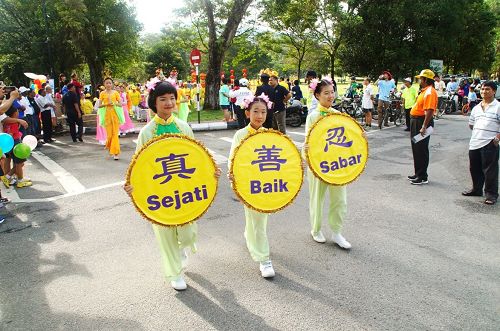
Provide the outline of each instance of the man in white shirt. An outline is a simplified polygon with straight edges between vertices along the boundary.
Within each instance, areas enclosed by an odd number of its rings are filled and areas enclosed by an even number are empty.
[[[365,127],[367,128],[371,128],[372,112],[374,107],[373,100],[373,88],[368,77],[366,77],[363,82],[364,87],[362,99],[362,110],[364,114],[365,112]]]
[[[52,119],[51,114],[52,108],[56,106],[53,101],[51,96],[47,98],[46,90],[41,88],[38,92],[39,96],[35,99],[40,108],[41,114],[42,123],[43,131],[43,139],[45,143],[53,142],[52,135]]]
[[[26,130],[26,134],[35,136],[36,132],[35,133],[34,116],[34,110],[32,106],[27,97],[27,96],[30,91],[31,90],[23,86],[22,85],[19,89],[20,95],[21,93],[21,98],[19,102],[21,105],[25,107],[25,111],[24,112],[25,116],[25,120],[28,124],[28,128]]]
[[[246,117],[245,110],[241,108],[241,106],[246,98],[253,98],[253,92],[248,89],[249,81],[245,78],[239,79],[239,89],[235,90],[231,90],[229,93],[229,98],[236,98],[236,101],[234,107],[235,112],[237,117],[239,128],[243,128],[248,125],[249,121]]]
[[[439,75],[436,75],[434,79],[435,81],[435,87],[438,97],[438,109],[440,109],[442,104],[444,100],[443,96],[446,89],[446,85]]]
[[[473,184],[473,189],[461,193],[465,196],[483,196],[483,186],[486,197],[485,204],[489,205],[493,205],[497,202],[498,196],[499,149],[500,133],[500,102],[495,99],[495,94],[497,90],[496,82],[488,81],[483,84],[481,88],[481,94],[483,101],[474,107],[469,118],[469,126],[472,132],[469,148],[470,171]]]

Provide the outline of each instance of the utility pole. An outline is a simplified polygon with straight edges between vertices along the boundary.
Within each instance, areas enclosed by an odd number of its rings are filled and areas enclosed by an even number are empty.
[[[47,46],[48,58],[50,70],[50,75],[52,79],[55,79],[52,56],[51,46],[49,34],[49,25],[47,11],[46,4],[46,0],[42,0],[42,9],[45,22],[46,36],[46,40],[45,42]]]

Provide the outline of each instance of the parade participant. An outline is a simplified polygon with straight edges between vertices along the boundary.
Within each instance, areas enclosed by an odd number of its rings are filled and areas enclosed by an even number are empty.
[[[128,95],[125,90],[125,87],[122,85],[119,86],[119,91],[121,103],[121,108],[122,106],[125,121],[119,128],[121,137],[122,136],[126,136],[127,133],[135,132],[135,127],[130,117],[129,110],[130,97]]]
[[[371,84],[370,83],[370,78],[366,77],[363,82],[363,84],[365,87],[363,91],[362,102],[362,110],[365,114],[365,127],[367,128],[371,128],[372,115],[373,107],[374,109],[373,98],[373,88]]]
[[[255,262],[259,262],[259,266],[262,277],[267,278],[274,277],[275,273],[270,258],[269,245],[267,235],[267,228],[268,214],[259,212],[244,206],[246,225],[244,235],[248,249],[252,258]],[[228,168],[231,169],[231,160],[237,147],[245,137],[254,132],[262,130],[266,130],[263,126],[266,119],[267,110],[272,104],[266,96],[249,98],[245,99],[245,115],[250,119],[250,124],[244,128],[237,131],[234,136],[230,151],[228,164]],[[234,181],[233,175],[229,175],[229,180]]]
[[[404,79],[404,83],[405,87],[403,91],[401,96],[402,100],[402,104],[405,110],[406,126],[405,132],[406,131],[410,131],[410,123],[411,119],[410,116],[410,112],[412,108],[415,104],[418,94],[418,90],[412,86],[412,79],[409,77]]]
[[[88,115],[88,114],[92,114],[93,110],[93,107],[92,102],[90,99],[91,95],[88,93],[86,94],[84,94],[82,99],[81,100],[81,107],[83,114]]]
[[[132,111],[136,119],[136,120],[140,120],[140,111],[139,104],[141,101],[141,94],[139,90],[136,86],[132,86],[131,90],[129,92],[130,98],[132,105]]]
[[[379,129],[382,129],[382,122],[384,119],[384,125],[385,127],[389,126],[388,120],[388,116],[384,118],[384,110],[388,109],[390,105],[390,93],[396,88],[393,78],[392,80],[392,75],[387,71],[383,71],[383,78],[378,81],[378,103],[377,107],[378,119],[378,123]]]
[[[185,225],[173,227],[162,226],[155,223],[152,226],[159,246],[162,259],[165,277],[169,280],[172,287],[176,290],[185,290],[187,286],[182,274],[183,267],[187,259],[186,248],[190,248],[192,253],[196,253],[197,229],[197,224],[193,222]],[[173,116],[176,105],[177,95],[177,88],[168,82],[160,81],[151,86],[148,99],[148,107],[156,114],[152,120],[142,128],[139,134],[136,150],[137,152],[149,141],[157,136],[167,133],[175,133],[185,135],[194,139],[193,131],[187,123]],[[124,189],[128,194],[132,194],[133,188],[131,185],[125,185]],[[220,170],[217,170],[215,176],[220,177]]]
[[[461,192],[465,196],[483,196],[483,186],[486,197],[484,203],[488,205],[493,205],[497,202],[498,196],[499,152],[500,132],[500,102],[495,99],[495,94],[498,88],[496,83],[492,81],[486,81],[481,88],[481,92],[482,102],[477,105],[472,109],[469,120],[469,126],[472,131],[469,147],[469,152],[470,170],[473,186],[471,190]]]
[[[105,90],[100,93],[99,102],[100,109],[105,108],[105,118],[104,120],[106,132],[106,148],[115,160],[119,160],[120,149],[119,136],[118,138],[119,132],[120,120],[116,110],[115,109],[116,106],[121,107],[121,97],[117,91],[113,90],[114,83],[113,78],[107,77],[104,81]]]
[[[351,244],[342,236],[341,232],[347,211],[346,186],[336,186],[325,183],[314,175],[312,171],[308,168],[307,173],[310,198],[309,207],[312,239],[319,243],[324,243],[326,240],[321,230],[323,205],[325,198],[326,191],[330,193],[328,221],[333,232],[332,241],[344,249],[351,249]],[[305,132],[307,136],[312,126],[322,117],[330,113],[339,113],[331,108],[334,101],[334,88],[332,82],[325,80],[317,82],[313,82],[309,87],[314,90],[314,96],[318,102],[317,111],[308,114],[306,122]],[[309,146],[304,145],[303,152],[304,158]]]
[[[421,92],[418,96],[415,104],[410,112],[410,134],[415,174],[408,177],[412,185],[420,185],[428,183],[428,175],[427,170],[429,163],[429,146],[430,136],[427,136],[425,139],[415,142],[413,138],[420,133],[424,137],[429,126],[434,126],[433,117],[437,107],[438,100],[437,93],[434,87],[434,73],[428,69],[423,69],[420,74],[416,76],[420,81]]]
[[[249,121],[244,108],[242,108],[245,100],[253,96],[253,92],[248,89],[249,81],[245,78],[239,79],[239,89],[230,91],[230,98],[236,98],[235,105],[234,107],[238,122],[239,127],[240,129],[244,128],[248,125]]]
[[[286,107],[285,105],[291,97],[291,94],[288,89],[279,84],[278,77],[274,75],[272,75],[269,82],[270,86],[274,88],[273,118],[273,129],[278,130],[284,134],[286,134]]]
[[[182,81],[179,81],[179,88],[177,91],[178,95],[177,96],[177,101],[176,103],[178,116],[182,121],[187,122],[188,117],[189,113],[189,105],[188,107],[189,99],[189,94],[187,94],[185,89],[184,89],[182,85]]]
[[[106,145],[107,136],[105,127],[102,126],[99,113],[100,101],[98,98],[94,98],[94,102],[95,102],[94,106],[94,110],[96,113],[96,139],[98,143],[102,145]]]

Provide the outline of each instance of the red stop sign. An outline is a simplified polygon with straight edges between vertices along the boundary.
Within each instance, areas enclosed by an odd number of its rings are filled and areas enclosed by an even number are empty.
[[[190,54],[190,61],[192,65],[196,66],[200,64],[201,62],[201,52],[197,49],[193,49]]]

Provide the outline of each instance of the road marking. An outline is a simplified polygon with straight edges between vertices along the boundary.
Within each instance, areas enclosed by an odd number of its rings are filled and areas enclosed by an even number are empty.
[[[297,148],[302,149],[302,148],[304,144],[305,143],[301,142],[293,141],[294,143],[297,147]]]
[[[220,137],[219,139],[229,143],[232,143],[233,141],[233,139],[228,137]]]
[[[47,143],[42,146],[46,146],[54,148],[60,150],[66,150],[63,148],[50,143]]]
[[[50,202],[59,200],[65,198],[77,196],[82,194],[89,193],[105,189],[123,185],[125,184],[125,181],[117,182],[99,186],[83,190],[84,191],[78,192],[68,193],[60,195],[47,198],[31,199],[20,199],[15,190],[11,195],[5,195],[11,199],[12,203],[31,203]]]
[[[307,135],[303,132],[297,132],[291,131],[287,131],[287,133],[298,135],[302,136],[306,136]]]
[[[219,154],[212,150],[208,148],[207,149],[212,155],[215,160],[217,164],[222,164],[227,163],[228,159],[228,158],[223,155]]]
[[[38,151],[33,151],[32,156],[54,175],[64,189],[69,193],[77,193],[85,191],[85,187],[72,175],[57,163],[48,157],[44,154]]]

